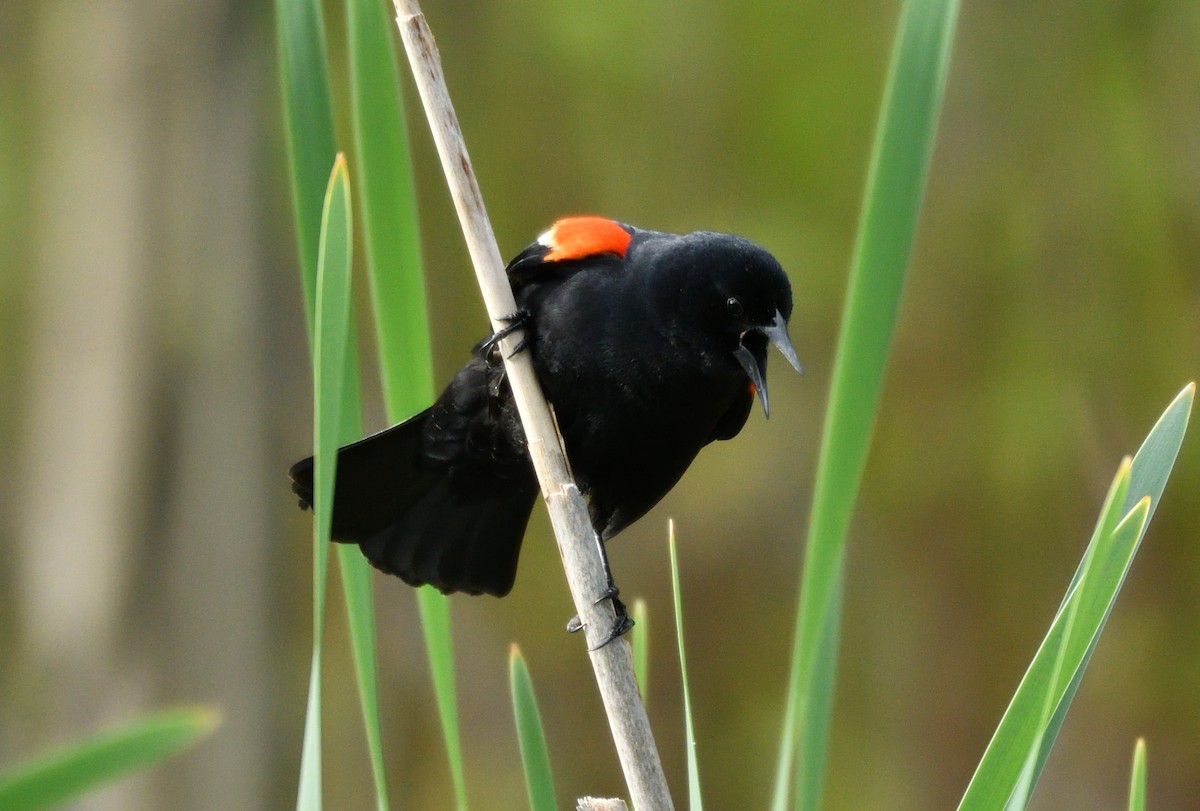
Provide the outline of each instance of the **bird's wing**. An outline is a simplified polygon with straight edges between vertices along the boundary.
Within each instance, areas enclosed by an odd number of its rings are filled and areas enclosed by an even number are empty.
[[[528,284],[563,275],[568,275],[590,266],[588,261],[600,257],[612,257],[623,259],[634,234],[633,228],[613,220],[597,216],[577,216],[559,219],[533,243],[520,252],[508,265],[507,272],[514,290],[519,291]]]

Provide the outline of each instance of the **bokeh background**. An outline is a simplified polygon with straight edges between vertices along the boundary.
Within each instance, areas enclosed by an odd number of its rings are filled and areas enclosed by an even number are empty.
[[[277,808],[294,802],[310,635],[310,523],[287,491],[286,466],[308,452],[311,398],[269,4],[214,0],[4,0],[0,19],[0,765],[166,705],[203,702],[221,708],[224,726],[196,750],[95,797],[90,808]],[[961,11],[942,122],[869,467],[849,543],[841,660],[826,798],[829,809],[952,807],[1059,603],[1116,466],[1200,365],[1200,7],[1176,0],[966,2]],[[622,590],[650,601],[650,711],[671,784],[685,792],[683,727],[669,600],[665,521],[677,519],[700,761],[710,808],[764,807],[773,773],[809,496],[840,308],[898,2],[478,3],[429,0],[426,6],[503,252],[515,253],[561,213],[599,212],[652,228],[734,230],[770,247],[789,271],[798,301],[790,332],[808,375],[773,368],[771,421],[755,414],[738,440],[707,449],[675,492],[611,548]],[[1200,447],[1194,428],[1034,799],[1038,809],[1120,806],[1135,737],[1148,738],[1152,808],[1196,807],[1200,783]],[[459,690],[472,807],[507,810],[525,805],[505,675],[509,644],[523,646],[541,699],[561,798],[624,792],[581,641],[561,631],[572,610],[544,515],[538,508],[511,597],[453,599]],[[413,593],[382,576],[377,581],[385,742],[396,808],[452,807]],[[487,326],[427,132],[407,86],[439,382],[446,381]],[[328,623],[327,800],[332,809],[370,808],[369,777],[336,584]],[[340,82],[341,4],[327,2],[327,32]],[[384,425],[366,344],[367,426]]]

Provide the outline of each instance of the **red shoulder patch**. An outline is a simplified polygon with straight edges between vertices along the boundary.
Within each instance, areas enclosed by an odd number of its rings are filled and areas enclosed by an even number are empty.
[[[580,216],[560,219],[546,232],[538,238],[538,243],[548,248],[543,261],[560,261],[578,259],[601,254],[613,254],[624,257],[632,236],[618,222],[598,216]]]

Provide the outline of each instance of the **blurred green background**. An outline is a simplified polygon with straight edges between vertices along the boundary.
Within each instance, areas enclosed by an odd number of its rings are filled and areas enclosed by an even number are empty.
[[[196,751],[95,797],[89,808],[273,808],[294,802],[310,630],[310,518],[296,510],[283,472],[309,450],[310,380],[286,175],[271,14],[268,3],[8,0],[0,5],[0,436],[0,765],[165,704],[204,701],[222,708],[225,725]],[[1200,7],[1182,2],[1017,3],[966,3],[961,11],[946,103],[877,432],[849,545],[840,674],[826,799],[828,808],[945,808],[955,803],[1068,584],[1113,471],[1200,364]],[[772,420],[755,415],[738,440],[708,448],[673,494],[611,547],[623,593],[650,601],[651,718],[676,796],[685,790],[683,726],[670,612],[665,519],[677,518],[700,761],[710,808],[763,807],[773,773],[808,501],[841,299],[898,3],[480,3],[430,1],[426,7],[503,253],[514,254],[560,214],[596,211],[654,229],[738,231],[770,248],[790,272],[797,299],[791,334],[808,376],[772,371]],[[1134,737],[1148,738],[1151,808],[1189,808],[1200,794],[1200,450],[1189,439],[1033,802],[1040,809],[1115,807],[1123,800]],[[582,643],[561,630],[572,610],[544,513],[538,508],[512,596],[452,600],[471,807],[507,810],[525,805],[506,679],[508,644],[521,643],[538,689],[561,798],[624,793]],[[411,590],[377,578],[385,742],[396,808],[450,808],[450,790]],[[439,383],[445,382],[488,327],[430,141],[408,88]],[[372,797],[340,602],[334,599],[328,624],[326,797],[330,808],[369,808]],[[384,424],[367,346],[367,426]],[[327,35],[335,55],[343,50],[339,3],[327,3]]]

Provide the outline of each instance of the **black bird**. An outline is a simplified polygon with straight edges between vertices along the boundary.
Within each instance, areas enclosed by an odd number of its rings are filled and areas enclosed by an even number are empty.
[[[519,309],[510,322],[525,332],[518,351],[529,350],[537,377],[556,415],[572,470],[588,500],[591,522],[604,542],[646,513],[673,487],[704,445],[736,436],[747,420],[756,392],[767,413],[766,369],[768,344],[774,344],[797,371],[801,370],[785,328],[793,307],[789,282],[778,262],[764,249],[741,237],[710,232],[677,235],[645,230],[599,217],[563,218],[512,260],[506,269]],[[357,543],[374,566],[413,585],[431,584],[442,591],[505,596],[514,585],[520,544],[539,489],[497,347],[498,334],[483,341],[432,407],[399,424],[338,450],[332,529],[334,541]],[[303,508],[312,505],[312,458],[293,465],[290,474]],[[609,574],[609,594],[619,615],[611,639],[630,627]]]

